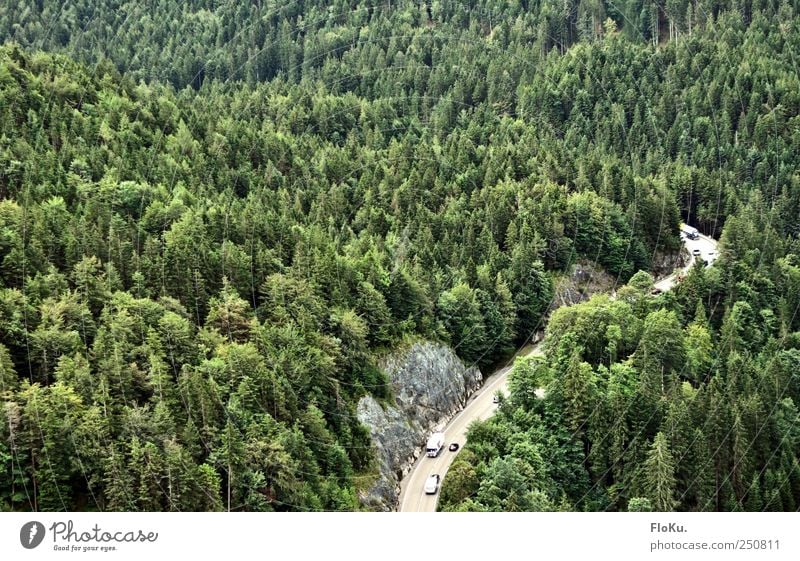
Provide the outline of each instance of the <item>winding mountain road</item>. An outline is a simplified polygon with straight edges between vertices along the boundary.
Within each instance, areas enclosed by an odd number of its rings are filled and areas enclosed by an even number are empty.
[[[490,417],[497,408],[497,404],[493,403],[493,397],[497,392],[508,393],[507,383],[509,374],[517,357],[533,354],[541,354],[539,344],[523,348],[508,365],[495,372],[480,389],[473,394],[464,409],[448,423],[444,430],[447,439],[442,451],[435,459],[422,454],[401,483],[400,512],[435,512],[439,493],[429,495],[424,493],[424,486],[429,474],[437,473],[444,478],[457,453],[448,451],[448,444],[455,442],[459,444],[459,450],[466,442],[466,433],[468,425],[475,420],[484,420]]]
[[[423,487],[430,474],[439,474],[443,480],[458,452],[449,452],[448,445],[454,442],[459,444],[459,451],[465,445],[467,428],[472,421],[488,419],[495,411],[498,405],[493,402],[494,395],[499,392],[508,394],[508,378],[516,359],[525,356],[542,354],[540,344],[525,346],[509,361],[508,365],[498,370],[489,377],[481,388],[473,394],[464,409],[445,426],[446,442],[438,457],[430,458],[422,453],[409,472],[402,480],[399,507],[399,512],[436,512],[441,485],[435,494],[426,494]],[[702,258],[710,265],[718,256],[717,241],[701,234],[697,239],[691,240],[682,235],[683,242],[691,257],[686,266],[654,284],[654,287],[663,292],[672,289],[680,279],[694,264],[695,259]]]
[[[653,286],[663,292],[671,289],[677,284],[678,278],[685,274],[693,266],[696,259],[702,259],[706,261],[709,266],[718,258],[718,242],[712,238],[700,234],[697,239],[692,240],[684,237],[683,242],[690,255],[690,260],[684,268],[676,271],[669,276],[655,283]]]

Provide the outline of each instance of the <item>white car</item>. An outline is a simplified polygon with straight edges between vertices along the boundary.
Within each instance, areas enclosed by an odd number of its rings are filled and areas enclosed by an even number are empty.
[[[699,249],[693,249],[692,251],[692,255],[696,257],[699,257],[701,254],[701,250]]]
[[[425,493],[429,495],[435,494],[437,492],[440,482],[440,474],[431,474],[426,481],[424,488]]]

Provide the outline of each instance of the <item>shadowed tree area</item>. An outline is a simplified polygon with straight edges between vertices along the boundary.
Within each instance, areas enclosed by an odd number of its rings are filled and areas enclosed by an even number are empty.
[[[546,359],[521,369],[499,417],[474,429],[468,449],[444,484],[443,505],[458,510],[655,509],[795,510],[800,500],[797,417],[800,360],[798,120],[800,89],[791,46],[800,42],[795,3],[741,2],[724,11],[718,2],[581,1],[503,2],[151,2],[15,2],[0,17],[0,224],[0,508],[15,510],[353,510],[376,468],[368,432],[356,419],[356,403],[367,394],[385,400],[390,391],[378,365],[381,355],[420,337],[447,342],[466,362],[490,369],[542,327],[553,295],[553,277],[568,273],[577,259],[594,261],[628,288],[551,315]],[[664,255],[678,251],[681,219],[720,239],[721,255],[712,269],[694,268],[676,291],[652,299],[647,272]],[[546,399],[534,392],[549,383]]]

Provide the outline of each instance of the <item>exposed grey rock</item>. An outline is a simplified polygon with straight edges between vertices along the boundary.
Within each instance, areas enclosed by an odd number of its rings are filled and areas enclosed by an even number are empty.
[[[618,283],[616,278],[610,275],[599,266],[587,260],[579,260],[573,267],[571,273],[556,280],[554,288],[554,296],[549,309],[550,313],[563,305],[572,305],[588,300],[592,295],[600,293],[611,293]],[[689,256],[686,250],[670,253],[658,252],[653,256],[651,273],[656,281],[671,274],[677,269],[684,267],[688,262]]]
[[[362,424],[369,428],[372,441],[376,448],[380,474],[378,479],[361,498],[362,503],[372,510],[387,511],[396,508],[398,494],[396,489],[399,481],[397,470],[407,461],[419,444],[419,427],[413,427],[399,407],[382,407],[373,397],[367,396],[358,401],[357,414]]]
[[[483,375],[477,367],[466,367],[450,348],[442,344],[430,342],[421,342],[386,358],[382,366],[389,379],[394,397],[387,406],[368,396],[358,402],[357,413],[360,422],[369,428],[379,461],[380,477],[361,497],[362,503],[371,509],[387,511],[396,509],[399,496],[399,481],[412,466],[431,431],[442,426],[464,407],[470,395],[482,385]]]
[[[615,278],[608,274],[600,267],[590,261],[582,260],[575,263],[570,274],[556,280],[554,288],[554,296],[549,308],[550,312],[561,306],[575,304],[587,300],[594,294],[610,292],[615,283]]]
[[[683,245],[681,251],[672,252],[666,253],[659,251],[654,254],[652,262],[652,274],[657,281],[672,274],[677,269],[685,267],[691,257]]]
[[[450,348],[440,344],[427,342],[414,344],[409,352],[389,357],[383,367],[389,378],[396,397],[397,404],[408,414],[418,421],[430,426],[434,425],[445,416],[458,410],[464,406],[469,395],[481,384],[483,377],[479,370],[474,367],[467,369],[461,361]]]
[[[467,368],[449,347],[437,343],[423,342],[389,356],[381,366],[391,382],[393,397],[388,404],[381,404],[371,397],[364,397],[359,401],[357,410],[358,418],[370,430],[380,467],[380,477],[361,496],[362,503],[370,509],[386,511],[397,509],[399,494],[399,482],[414,464],[429,433],[442,426],[463,408],[471,394],[481,386],[484,377],[476,367]],[[617,280],[589,260],[576,262],[570,274],[557,280],[551,310],[587,300],[594,294],[611,292]],[[673,254],[655,254],[653,261],[653,273],[658,277],[684,265],[686,257],[685,251]]]

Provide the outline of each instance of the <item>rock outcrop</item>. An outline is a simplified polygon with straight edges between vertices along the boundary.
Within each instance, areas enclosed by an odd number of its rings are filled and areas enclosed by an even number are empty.
[[[360,422],[369,428],[379,464],[379,475],[376,481],[361,493],[361,502],[369,509],[379,511],[395,510],[398,505],[400,480],[411,468],[418,457],[429,433],[443,426],[464,407],[470,395],[480,387],[484,377],[477,367],[467,368],[450,348],[442,344],[430,342],[419,342],[386,358],[381,366],[389,378],[393,397],[382,403],[367,395],[358,402],[357,413]],[[550,311],[563,305],[575,304],[588,299],[594,294],[612,292],[617,280],[589,261],[579,261],[574,266],[570,274],[557,280]],[[660,276],[684,264],[686,257],[682,252],[668,255],[656,255],[653,262],[655,275]]]
[[[390,381],[393,397],[388,404],[381,404],[369,395],[359,400],[357,413],[360,421],[369,428],[379,461],[380,475],[377,481],[361,494],[361,502],[371,510],[396,510],[399,493],[399,482],[409,470],[418,456],[428,434],[433,430],[442,426],[464,407],[470,395],[482,385],[483,375],[477,367],[466,367],[451,349],[445,345],[431,342],[420,342],[385,359],[382,367]]]
[[[689,261],[690,257],[686,249],[682,248],[680,251],[670,252],[663,252],[659,251],[654,254],[652,262],[652,268],[651,272],[656,280],[663,278],[672,274],[676,269],[680,269],[686,266]]]
[[[570,274],[559,278],[555,282],[553,299],[549,308],[550,312],[564,305],[572,305],[587,300],[594,294],[611,292],[615,284],[615,278],[607,273],[600,266],[588,261],[582,260],[575,263]]]
[[[553,300],[549,308],[550,312],[562,306],[576,304],[589,299],[592,295],[600,293],[611,293],[622,282],[610,275],[601,267],[587,260],[579,260],[574,265],[569,275],[562,276],[555,281]],[[677,269],[683,268],[689,261],[689,256],[686,250],[674,252],[656,252],[653,257],[651,273],[656,281],[672,274]]]

